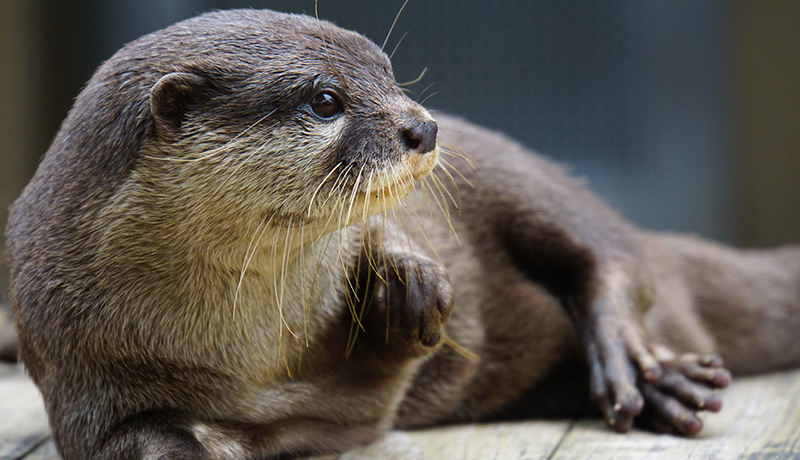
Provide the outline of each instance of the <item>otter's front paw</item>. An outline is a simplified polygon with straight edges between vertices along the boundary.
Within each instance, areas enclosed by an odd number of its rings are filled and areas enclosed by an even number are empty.
[[[655,381],[661,374],[659,363],[647,347],[637,324],[629,311],[613,309],[613,304],[605,303],[596,312],[578,318],[578,327],[587,355],[590,373],[590,394],[592,399],[600,409],[608,424],[617,432],[628,432],[632,427],[635,419],[643,409],[645,401],[638,384],[642,381]]]
[[[412,254],[389,257],[375,269],[371,296],[368,297],[375,320],[370,322],[387,340],[391,340],[390,335],[396,335],[409,344],[420,344],[426,347],[436,346],[442,336],[442,326],[450,316],[454,301],[454,297],[448,274],[441,264]],[[376,331],[366,331],[371,334]]]
[[[661,362],[662,374],[654,382],[643,382],[642,390],[645,400],[645,414],[654,429],[661,432],[693,436],[699,433],[703,425],[701,420],[696,413],[705,410],[717,413],[722,407],[722,400],[715,390],[729,386],[732,374],[723,367],[721,358],[715,357],[702,357],[695,355],[685,355],[680,357]]]

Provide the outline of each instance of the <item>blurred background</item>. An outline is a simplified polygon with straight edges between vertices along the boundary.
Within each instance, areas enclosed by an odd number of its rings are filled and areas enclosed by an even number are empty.
[[[410,0],[386,44],[399,82],[415,80],[425,68],[428,72],[412,89],[428,108],[451,112],[504,132],[549,157],[563,163],[639,226],[651,229],[690,232],[738,245],[768,245],[800,239],[800,2],[745,0],[586,0],[440,1]],[[97,65],[131,39],[207,10],[253,6],[315,15],[315,0],[140,0],[135,2],[120,0],[1,0],[0,9],[0,222],[5,227],[7,208],[27,182],[74,99]],[[385,38],[403,1],[319,0],[319,17],[360,32],[380,44]],[[0,301],[7,291],[7,267],[0,265]]]

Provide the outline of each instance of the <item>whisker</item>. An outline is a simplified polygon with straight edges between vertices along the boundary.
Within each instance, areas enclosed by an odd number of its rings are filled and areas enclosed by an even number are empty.
[[[351,213],[358,190],[362,180],[364,166],[363,164],[353,184],[347,213],[344,217],[342,213],[344,206],[340,206],[339,221],[338,229],[342,229],[349,225]],[[340,230],[337,236],[339,240],[337,258],[338,263],[345,269],[344,272],[346,273],[347,262],[344,257],[345,241],[342,240],[346,232]],[[357,299],[357,287],[353,285],[353,276],[344,276],[344,292],[350,293],[349,298],[353,298]],[[357,321],[357,313],[353,301],[348,301],[348,308],[354,322]],[[349,241],[346,246],[349,250]]]
[[[430,89],[434,86],[435,86],[435,83],[431,83],[422,90],[417,96],[417,101]]]
[[[396,260],[393,256],[389,258],[389,263],[391,267],[399,279],[402,279],[398,265]],[[393,222],[397,222],[402,220],[397,218],[397,210],[399,206],[393,206],[385,211],[384,212],[385,216],[387,212],[391,212],[393,217]],[[396,199],[394,195],[394,191],[389,187],[388,192],[391,202],[396,202]],[[384,181],[387,181],[389,174],[388,172],[384,171],[385,176]],[[404,235],[408,238],[408,232],[404,231]],[[383,238],[379,241],[383,244]],[[387,252],[382,250],[381,252],[385,254]]]
[[[351,164],[340,173],[333,185],[331,190],[326,198],[321,205],[321,207],[325,207],[329,199],[335,195],[337,195],[336,201],[341,203],[346,181],[347,174],[351,171],[353,165]],[[331,212],[323,227],[328,229],[336,213]],[[339,224],[336,228],[342,228],[341,221],[341,214],[343,211],[343,206],[339,206]],[[318,241],[324,234],[320,234],[314,242]]]
[[[342,162],[338,162],[331,170],[322,180],[316,188],[313,193],[309,201],[308,211],[307,212],[307,216],[310,217],[313,203],[317,194],[321,188],[328,179],[342,164]]]
[[[431,194],[433,201],[436,205],[442,214],[446,221],[449,227],[451,233],[454,237],[459,245],[460,246],[462,245],[453,225],[450,216],[448,207],[444,203],[437,199],[435,194]],[[442,195],[441,186],[439,182],[434,182],[435,186],[439,192],[443,201],[445,197]]]
[[[288,264],[288,257],[294,233],[292,230],[292,220],[290,218],[285,231],[286,235],[283,247],[283,255],[281,264],[280,281],[280,290],[278,304],[279,312],[282,323],[284,324],[287,330],[293,337],[297,338],[297,336],[287,322],[284,315],[283,308],[284,304],[285,286],[286,280],[288,276],[287,270]]]
[[[448,177],[450,183],[455,190],[456,195],[458,195],[457,183],[453,175],[449,170],[455,170],[457,174],[461,174],[451,164],[444,159],[445,158],[439,157],[439,163],[436,170],[441,172]],[[468,180],[461,175],[462,179],[466,182]]]
[[[362,248],[367,246],[371,247],[367,254],[367,261],[372,271],[376,273],[379,278],[383,281],[383,279],[379,272],[378,266],[374,261],[372,244],[373,226],[369,225],[369,220],[372,218],[368,214],[367,206],[365,206],[362,219],[361,246]],[[372,175],[370,175],[368,182],[367,190],[371,190],[372,182]],[[369,241],[365,241],[365,237],[369,236]],[[380,224],[374,227],[382,228]],[[386,212],[382,210],[382,215]],[[366,231],[369,230],[369,233]]]
[[[454,351],[470,361],[474,362],[479,360],[480,356],[476,353],[466,348],[459,344],[448,336],[444,335],[442,338],[442,343],[447,346],[453,349]]]
[[[406,237],[408,247],[413,248],[407,221],[405,217],[409,211],[413,214],[412,219],[416,220],[418,232],[427,243],[432,252],[434,257],[437,261],[441,262],[441,259],[434,245],[429,238],[422,220],[419,215],[419,209],[415,206],[405,206],[404,209],[406,212],[402,213],[399,220],[403,229],[403,233]],[[419,182],[422,189],[422,194],[427,197],[427,193],[425,191],[424,182]],[[417,200],[417,193],[411,197]],[[413,177],[409,171],[409,176]]]
[[[355,165],[351,164],[341,172],[334,183],[331,190],[321,205],[323,208],[330,198],[338,191],[340,192],[339,198],[341,195],[341,190],[343,190],[343,184],[347,180],[347,176]]]
[[[443,155],[454,159],[458,159],[468,170],[472,171],[478,167],[477,163],[464,151],[462,149],[449,146],[445,146],[440,149]]]
[[[429,99],[438,94],[439,94],[440,91],[437,91],[427,96],[426,98],[419,102],[419,104],[424,105]]]
[[[383,43],[380,48],[382,52],[384,50],[386,45],[401,14],[404,9],[408,3],[409,0],[405,0],[403,4],[396,15],[391,26]]]
[[[406,31],[395,46],[392,52],[389,56],[389,60],[391,61],[394,55],[397,51],[400,45],[406,37],[410,31]]]
[[[313,297],[313,292],[316,279],[316,273],[314,273],[314,277],[311,282],[307,292],[306,287],[306,269],[305,262],[306,250],[305,243],[306,245],[305,233],[306,225],[305,222],[301,224],[300,233],[301,246],[299,254],[300,293],[307,293],[306,300],[303,305],[303,335],[305,339],[305,344],[307,348],[309,346],[308,331],[309,305],[310,307]],[[301,353],[299,358],[302,359],[302,347],[300,347]],[[298,371],[300,364],[298,361]]]
[[[245,258],[236,288],[233,303],[233,319],[235,322],[236,309],[241,289],[246,272],[266,230],[271,222],[273,216],[269,216],[263,220],[259,227],[257,227],[245,253]]]
[[[350,292],[347,303],[351,316],[351,322],[345,354],[349,356],[355,346],[355,344],[359,331],[365,331],[362,321],[363,314],[367,304],[367,299],[364,297],[359,299],[360,275],[362,268],[362,262],[364,254],[364,237],[365,231],[362,226],[359,237],[361,243],[351,275],[353,275],[346,278],[355,280],[355,287],[352,281],[348,281]],[[369,285],[370,274],[368,270],[367,275],[366,285]],[[356,312],[356,303],[360,303],[361,309]]]
[[[397,85],[401,87],[402,87],[414,85],[415,84],[422,80],[426,74],[429,68],[425,67],[417,78],[411,81],[399,84]],[[432,83],[429,87],[433,85]]]
[[[459,160],[467,169],[471,171],[477,168],[477,164],[466,153],[453,151],[447,148],[443,148],[439,150],[444,153],[439,157],[439,163],[448,169],[453,171],[467,184],[472,187],[475,187],[459,168],[455,167],[442,157],[445,156],[449,156]]]
[[[351,217],[353,208],[361,183],[364,169],[366,165],[362,165],[359,171],[354,184],[349,203],[345,220],[343,225],[348,225],[351,221]]]
[[[449,200],[456,208],[460,208],[460,199],[457,199],[450,191],[447,187],[445,187],[440,178],[434,173],[429,176],[429,181],[434,183],[436,187],[440,192],[444,192],[447,196]],[[454,179],[446,169],[443,165],[438,165],[437,170],[441,170],[444,174],[448,176],[452,185],[456,188],[456,193],[457,195],[457,190]],[[427,183],[428,179],[424,182]]]

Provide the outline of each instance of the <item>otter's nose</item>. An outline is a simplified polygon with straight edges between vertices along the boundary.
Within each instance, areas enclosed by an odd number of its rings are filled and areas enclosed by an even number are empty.
[[[438,130],[438,126],[436,122],[431,120],[419,123],[412,127],[403,129],[403,136],[406,144],[414,153],[424,154],[433,150],[436,145],[436,138]]]

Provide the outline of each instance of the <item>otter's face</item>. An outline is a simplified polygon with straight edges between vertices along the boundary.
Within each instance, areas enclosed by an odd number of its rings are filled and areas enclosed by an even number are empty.
[[[208,190],[197,199],[209,202],[225,202],[227,206],[291,228],[300,225],[320,232],[342,227],[393,206],[409,193],[416,179],[429,173],[437,163],[437,125],[428,112],[405,95],[395,81],[388,58],[374,43],[359,35],[311,18],[293,16],[291,21],[284,21],[285,15],[231,12],[230,24],[221,27],[219,21],[205,25],[202,17],[188,23],[199,29],[183,41],[196,40],[195,51],[173,65],[179,70],[163,74],[151,90],[150,104],[155,123],[154,142],[141,161],[168,164],[176,186]],[[201,179],[203,184],[188,184]]]

